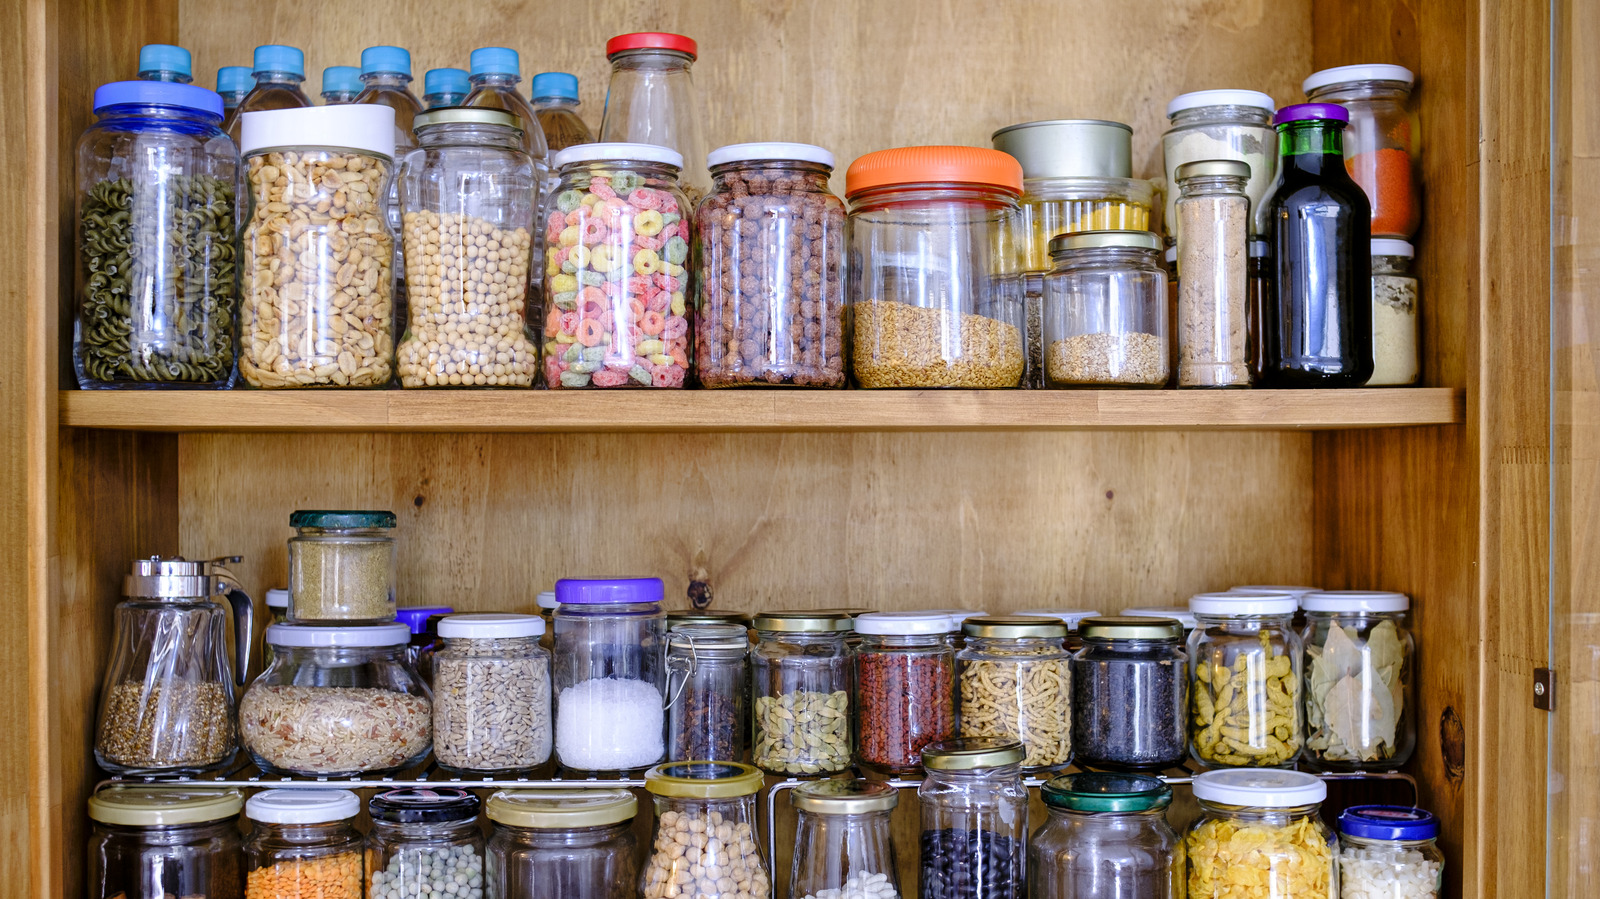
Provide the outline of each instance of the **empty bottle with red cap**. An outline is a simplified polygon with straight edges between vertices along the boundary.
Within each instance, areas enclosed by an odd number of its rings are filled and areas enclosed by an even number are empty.
[[[612,69],[599,137],[600,141],[650,144],[673,149],[684,158],[680,182],[692,209],[711,188],[705,143],[700,130],[700,108],[690,72],[698,52],[694,39],[671,33],[643,32],[618,35],[607,42],[606,50]]]

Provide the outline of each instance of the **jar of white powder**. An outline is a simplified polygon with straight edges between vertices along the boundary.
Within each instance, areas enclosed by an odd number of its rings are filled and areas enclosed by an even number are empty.
[[[1374,372],[1366,386],[1406,386],[1416,384],[1420,375],[1418,325],[1418,281],[1411,269],[1414,250],[1411,243],[1397,239],[1372,239],[1372,305]]]
[[[664,752],[664,710],[666,619],[661,606],[665,590],[659,578],[634,577],[602,579],[561,579],[556,586],[557,607],[554,613],[553,687],[556,713],[555,752],[560,766],[581,771],[627,771],[649,767],[662,760]]]
[[[1400,806],[1367,805],[1348,808],[1339,818],[1339,895],[1344,899],[1433,899],[1441,894],[1444,859],[1437,845],[1439,823],[1436,817],[1425,810]]]
[[[1176,207],[1178,197],[1177,170],[1183,164],[1206,160],[1238,160],[1251,168],[1245,189],[1250,204],[1251,236],[1267,234],[1264,212],[1265,200],[1275,181],[1278,161],[1278,140],[1271,122],[1276,105],[1269,95],[1251,90],[1206,90],[1179,95],[1168,104],[1167,113],[1171,126],[1163,137],[1164,167],[1167,187],[1165,217],[1168,245],[1176,245],[1181,228]]]

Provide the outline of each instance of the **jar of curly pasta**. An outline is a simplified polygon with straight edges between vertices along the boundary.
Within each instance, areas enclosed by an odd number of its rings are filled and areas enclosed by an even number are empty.
[[[1026,753],[1021,766],[1028,773],[1066,767],[1072,759],[1070,656],[1064,644],[1068,632],[1065,623],[1055,618],[987,616],[966,619],[961,628],[967,642],[958,657],[960,735],[966,737],[1007,737],[1020,740]]]
[[[1335,878],[1335,835],[1320,819],[1320,806],[1326,797],[1326,784],[1313,775],[1298,771],[1233,769],[1202,772],[1193,779],[1193,793],[1200,806],[1200,816],[1190,828],[1185,839],[1188,873],[1187,894],[1190,899],[1240,899],[1267,895],[1275,899],[1327,899],[1338,894]]]

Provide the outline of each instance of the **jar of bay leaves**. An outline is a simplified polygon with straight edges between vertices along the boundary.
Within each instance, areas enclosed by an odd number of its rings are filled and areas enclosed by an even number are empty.
[[[1305,694],[1307,738],[1305,750],[1307,760],[1319,768],[1381,770],[1398,768],[1410,758],[1416,744],[1413,661],[1415,645],[1407,624],[1409,597],[1398,592],[1326,591],[1308,593],[1300,600],[1307,619],[1302,632],[1306,647]]]

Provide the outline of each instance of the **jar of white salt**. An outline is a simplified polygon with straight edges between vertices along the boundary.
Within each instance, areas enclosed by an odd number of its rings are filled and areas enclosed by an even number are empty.
[[[1177,170],[1181,165],[1196,161],[1229,159],[1246,163],[1250,167],[1245,192],[1249,200],[1250,236],[1266,235],[1265,200],[1275,182],[1278,162],[1278,139],[1271,122],[1276,106],[1271,96],[1254,90],[1208,90],[1181,94],[1169,103],[1166,112],[1171,126],[1162,138],[1166,186],[1165,220],[1169,245],[1177,244],[1181,231],[1176,205],[1179,194]]]
[[[666,619],[661,606],[665,588],[659,578],[632,577],[601,579],[561,579],[556,586],[552,683],[555,701],[555,753],[564,768],[593,772],[627,771],[649,767],[664,758]]]
[[[1372,305],[1374,372],[1366,386],[1403,386],[1416,384],[1420,375],[1418,327],[1418,281],[1411,269],[1415,249],[1408,241],[1395,239],[1372,239]]]
[[[1340,833],[1338,863],[1341,899],[1432,899],[1441,894],[1444,859],[1436,843],[1439,830],[1438,818],[1425,810],[1400,806],[1367,805],[1348,808],[1339,818]]]

